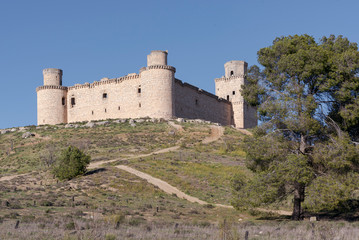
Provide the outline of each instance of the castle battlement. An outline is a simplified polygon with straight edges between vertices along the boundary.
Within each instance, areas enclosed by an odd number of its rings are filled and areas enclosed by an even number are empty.
[[[147,57],[147,66],[139,69],[139,73],[131,73],[125,76],[110,79],[106,77],[92,83],[77,84],[67,87],[62,85],[62,77],[63,73],[62,69],[50,68],[43,70],[44,80],[44,85],[37,88],[38,116],[38,125],[66,123],[107,119],[124,118],[138,118],[147,117],[168,119],[178,117],[193,119],[202,119],[227,125],[234,125],[239,128],[253,127],[257,125],[256,110],[245,103],[240,93],[241,85],[245,83],[247,63],[243,61],[230,61],[225,64],[225,77],[215,79],[216,89],[216,95],[175,78],[176,68],[167,64],[168,51],[154,50]]]
[[[135,75],[125,76],[117,78],[107,79],[106,80],[94,81],[93,83],[77,84],[68,88],[69,90],[85,88],[92,88],[103,85],[114,84],[119,84],[127,80],[136,79],[140,78],[140,75],[136,75],[138,74]]]
[[[68,87],[61,86],[51,85],[43,85],[45,86],[40,86],[36,88],[36,90],[37,92],[41,90],[49,89],[53,89],[66,90],[67,92],[68,88]]]
[[[215,82],[225,81],[229,81],[239,78],[244,78],[242,79],[246,78],[246,75],[244,74],[239,74],[239,75],[227,77],[215,78]]]

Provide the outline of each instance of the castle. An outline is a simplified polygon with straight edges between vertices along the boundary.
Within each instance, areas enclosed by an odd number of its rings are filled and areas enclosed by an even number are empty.
[[[176,68],[167,65],[167,51],[152,51],[147,57],[147,66],[140,69],[138,74],[132,73],[122,77],[110,79],[106,78],[91,83],[79,84],[69,87],[62,86],[62,77],[63,73],[61,69],[49,68],[43,70],[44,85],[37,88],[37,121],[38,125],[67,123],[96,120],[123,118],[142,118],[146,117],[170,119],[175,117],[179,118],[202,119],[226,125],[233,125],[238,128],[249,128],[257,126],[257,118],[256,109],[246,104],[240,93],[241,85],[245,84],[245,79],[247,68],[247,63],[243,61],[230,61],[225,64],[225,77],[215,78],[215,95],[175,78]]]

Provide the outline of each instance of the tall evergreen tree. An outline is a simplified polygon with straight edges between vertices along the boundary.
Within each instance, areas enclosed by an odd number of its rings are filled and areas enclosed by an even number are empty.
[[[235,182],[234,187],[239,195],[233,206],[239,207],[250,204],[257,207],[262,203],[269,203],[286,199],[288,195],[293,195],[293,219],[299,220],[302,212],[301,205],[309,191],[305,191],[317,183],[317,179],[345,179],[333,177],[353,173],[351,177],[357,176],[359,152],[357,147],[351,141],[348,135],[342,130],[351,130],[351,137],[355,138],[359,134],[354,131],[358,126],[359,114],[355,109],[359,109],[358,88],[359,52],[355,43],[350,43],[346,38],[330,36],[317,43],[313,37],[306,35],[275,38],[273,45],[259,50],[258,55],[258,61],[263,67],[262,71],[256,65],[250,68],[247,78],[248,84],[242,88],[242,93],[246,101],[250,104],[258,107],[259,114],[262,124],[255,132],[254,137],[248,137],[244,142],[244,148],[247,154],[247,166],[256,173],[254,178],[248,181],[242,179]],[[324,145],[328,150],[324,153],[320,152]],[[351,191],[353,187],[345,190]]]

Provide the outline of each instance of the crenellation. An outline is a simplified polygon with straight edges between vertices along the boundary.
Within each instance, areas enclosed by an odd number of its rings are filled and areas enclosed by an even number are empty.
[[[139,73],[130,73],[125,76],[110,79],[106,77],[92,83],[87,82],[68,87],[62,86],[62,69],[44,69],[44,85],[36,88],[38,99],[38,125],[49,124],[67,123],[119,118],[142,118],[146,117],[167,119],[176,118],[202,119],[227,125],[234,125],[240,128],[252,127],[257,125],[256,110],[245,103],[240,93],[241,85],[245,83],[247,63],[240,61],[230,61],[225,64],[225,77],[215,78],[216,90],[216,95],[175,78],[176,68],[167,64],[167,51],[156,50],[151,52],[147,57],[147,66],[140,68]]]
[[[47,85],[46,85],[42,86],[40,86],[36,88],[36,90],[37,92],[41,90],[48,89],[54,89],[67,90],[68,88],[64,86]]]

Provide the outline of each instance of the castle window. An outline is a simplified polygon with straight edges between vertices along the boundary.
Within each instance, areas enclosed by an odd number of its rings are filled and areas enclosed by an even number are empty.
[[[141,108],[141,103],[139,103],[139,108]]]
[[[65,106],[65,98],[63,96],[62,101],[62,105]]]
[[[118,106],[118,110],[120,110],[120,106]]]
[[[198,99],[195,99],[195,104],[198,105]]]
[[[227,95],[227,101],[229,101],[229,95]]]
[[[235,95],[235,91],[233,91],[232,94]]]
[[[74,106],[76,104],[75,99],[73,96],[71,99],[71,105]]]
[[[92,115],[94,115],[94,111],[92,111]]]
[[[138,92],[140,95],[141,91],[141,86],[139,86],[138,88]]]
[[[230,76],[233,76],[234,75],[234,71],[231,71],[230,74]]]
[[[107,97],[107,93],[103,93],[103,99],[106,99]]]
[[[106,107],[104,111],[105,111],[106,114],[107,110]]]

